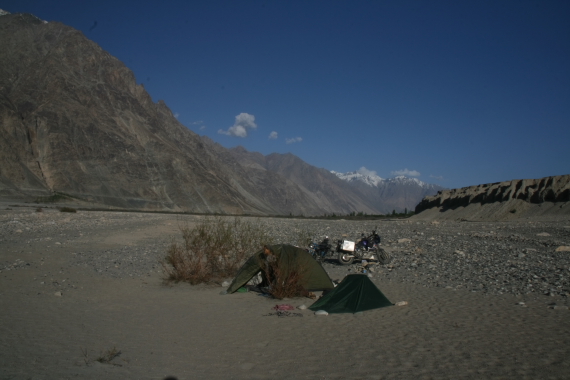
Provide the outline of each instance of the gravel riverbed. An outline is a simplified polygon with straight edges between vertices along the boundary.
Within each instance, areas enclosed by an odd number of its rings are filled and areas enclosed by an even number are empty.
[[[393,260],[389,265],[373,265],[370,275],[377,280],[410,283],[425,287],[441,287],[493,294],[538,295],[557,298],[566,303],[570,294],[570,221],[462,222],[428,222],[408,220],[389,220],[367,221],[289,219],[272,218],[247,218],[256,223],[261,223],[274,238],[275,243],[296,243],[300,236],[311,236],[314,241],[320,241],[326,234],[332,242],[341,239],[355,240],[363,233],[368,234],[375,228],[382,238],[381,246],[392,254]],[[193,223],[203,217],[183,215],[90,211],[64,213],[51,208],[37,212],[35,208],[11,208],[0,213],[0,246],[4,247],[0,260],[0,273],[42,266],[45,261],[59,257],[68,257],[66,271],[71,266],[87,268],[103,276],[118,277],[139,277],[162,271],[160,261],[173,241],[181,239],[180,226]],[[358,262],[345,267],[334,260],[328,260],[323,264],[332,279],[341,279],[345,274],[357,272],[362,268]]]

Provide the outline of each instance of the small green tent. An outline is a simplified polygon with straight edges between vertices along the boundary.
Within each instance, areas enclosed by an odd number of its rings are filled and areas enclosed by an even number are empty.
[[[315,311],[320,310],[324,310],[330,313],[354,313],[393,305],[367,276],[363,274],[352,274],[346,276],[338,286],[311,305],[309,309]]]
[[[311,291],[332,289],[334,285],[326,272],[323,268],[306,250],[290,245],[274,245],[268,247],[276,257],[278,267],[285,273],[302,268],[303,273],[302,282],[305,289]],[[262,271],[262,263],[266,259],[262,250],[247,260],[238,272],[233,281],[227,289],[228,294],[233,293],[246,284],[255,276]]]

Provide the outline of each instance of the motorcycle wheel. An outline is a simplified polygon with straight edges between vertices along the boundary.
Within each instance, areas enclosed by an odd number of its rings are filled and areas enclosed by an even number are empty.
[[[353,262],[354,258],[353,256],[345,252],[340,251],[338,255],[338,261],[343,265],[349,265]]]
[[[379,263],[383,265],[386,264],[390,263],[392,261],[392,257],[391,256],[388,252],[381,248],[379,248],[377,252],[377,256]]]

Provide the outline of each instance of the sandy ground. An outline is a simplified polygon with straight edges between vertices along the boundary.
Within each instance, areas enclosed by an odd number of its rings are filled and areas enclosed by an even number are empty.
[[[407,300],[408,306],[383,308],[358,314],[339,314],[320,317],[305,309],[300,317],[267,316],[278,303],[309,306],[313,301],[303,298],[279,301],[248,293],[221,296],[219,286],[162,285],[160,267],[146,267],[143,274],[123,262],[107,274],[96,270],[86,261],[77,261],[78,252],[95,256],[109,251],[118,252],[125,246],[143,251],[152,242],[160,241],[148,254],[159,257],[171,236],[176,236],[181,218],[173,215],[141,214],[132,213],[115,219],[105,213],[85,212],[69,215],[48,210],[37,214],[33,208],[1,209],[1,223],[14,223],[14,228],[0,239],[0,346],[0,379],[343,379],[570,379],[570,310],[550,309],[540,297],[526,299],[526,308],[518,305],[519,299],[511,295],[488,295],[461,290],[425,287],[374,278],[375,283],[392,302]],[[96,360],[115,349],[121,353],[109,363],[100,363]],[[26,223],[25,218],[40,220],[35,224]]]

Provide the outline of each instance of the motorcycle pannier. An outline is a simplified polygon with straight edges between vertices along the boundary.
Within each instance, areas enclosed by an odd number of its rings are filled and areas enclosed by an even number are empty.
[[[355,247],[355,242],[344,240],[343,241],[342,246],[342,250],[347,251],[354,251]]]

